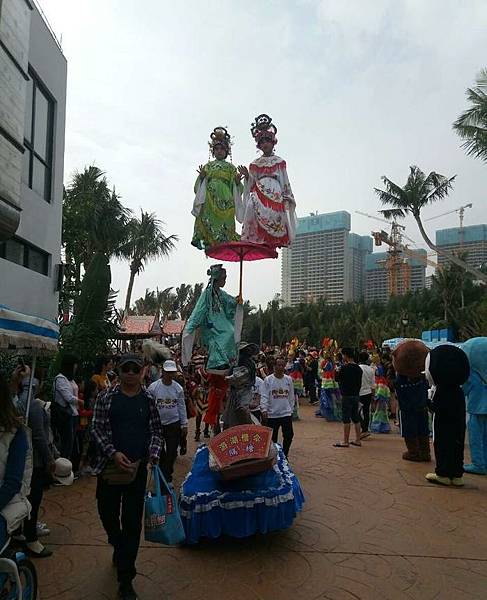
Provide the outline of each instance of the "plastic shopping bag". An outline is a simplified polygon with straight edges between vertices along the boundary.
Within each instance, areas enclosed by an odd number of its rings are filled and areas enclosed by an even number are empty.
[[[148,490],[146,491],[145,498],[144,535],[146,541],[169,545],[176,545],[185,541],[185,534],[180,515],[175,491],[169,487],[159,467],[155,465],[152,470],[152,475],[154,479],[154,493]]]

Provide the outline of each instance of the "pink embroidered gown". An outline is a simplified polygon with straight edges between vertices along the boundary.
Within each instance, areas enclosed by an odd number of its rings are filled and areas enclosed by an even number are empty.
[[[285,247],[291,244],[295,236],[297,220],[295,210],[295,202],[287,174],[285,160],[275,155],[267,157],[263,155],[252,162],[249,169],[249,177],[245,185],[243,197],[244,213],[241,240],[270,245],[274,247]]]

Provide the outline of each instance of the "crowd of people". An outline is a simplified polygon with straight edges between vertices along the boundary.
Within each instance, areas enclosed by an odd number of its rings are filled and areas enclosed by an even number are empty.
[[[0,381],[0,426],[11,434],[0,458],[4,473],[0,496],[0,543],[13,534],[33,557],[44,558],[53,553],[38,540],[49,534],[48,526],[38,520],[44,491],[52,485],[69,485],[82,476],[97,476],[96,496],[99,515],[113,549],[113,564],[117,568],[121,599],[130,600],[137,597],[132,586],[141,530],[147,469],[158,463],[166,480],[170,485],[177,456],[187,454],[188,421],[195,419],[195,443],[216,435],[236,422],[228,422],[228,406],[232,401],[232,384],[222,386],[220,376],[213,382],[211,369],[207,370],[205,349],[195,347],[190,364],[183,368],[177,345],[160,360],[148,358],[139,352],[97,358],[91,366],[79,364],[75,356],[63,355],[56,375],[51,382],[34,372],[21,360],[11,376]],[[430,461],[430,426],[427,408],[427,383],[424,377],[411,381],[396,374],[390,349],[340,348],[335,344],[320,349],[293,341],[279,348],[241,343],[238,367],[245,367],[250,393],[243,406],[252,422],[272,427],[272,439],[276,443],[281,435],[284,455],[289,456],[294,434],[293,421],[298,420],[300,401],[316,407],[315,417],[343,423],[343,438],[334,444],[335,448],[359,447],[373,433],[387,433],[400,426],[408,447],[402,458],[415,461]],[[27,470],[28,443],[22,423],[27,423],[32,432],[33,463]],[[420,409],[407,412],[413,397],[422,399]],[[12,516],[3,510],[13,502],[19,510]],[[30,490],[26,484],[26,471],[31,479]],[[401,409],[401,424],[398,420],[398,402]],[[243,402],[236,402],[236,415]],[[230,380],[238,374],[234,367]]]

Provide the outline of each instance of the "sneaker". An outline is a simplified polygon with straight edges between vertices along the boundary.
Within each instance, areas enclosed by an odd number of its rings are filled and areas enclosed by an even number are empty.
[[[120,600],[137,600],[138,597],[133,587],[131,581],[126,583],[120,583],[118,593]]]
[[[435,473],[428,473],[425,477],[427,481],[434,483],[446,486],[451,486],[452,482],[449,478],[445,477],[439,476]]]
[[[454,486],[460,487],[464,486],[465,483],[463,477],[459,477],[457,478],[452,478],[451,480],[451,484]]]

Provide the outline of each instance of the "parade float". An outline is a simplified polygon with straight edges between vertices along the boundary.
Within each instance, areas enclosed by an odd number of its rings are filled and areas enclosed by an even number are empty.
[[[256,368],[253,359],[258,350],[255,345],[241,342],[243,314],[243,263],[251,261],[278,258],[277,248],[288,246],[294,237],[296,228],[295,203],[287,175],[285,161],[274,154],[277,130],[270,117],[262,113],[251,126],[251,132],[262,155],[251,163],[250,167],[236,167],[226,159],[231,155],[231,138],[226,128],[216,127],[211,134],[209,145],[214,159],[199,168],[192,213],[195,218],[193,245],[209,257],[224,262],[239,262],[239,294],[233,296],[224,291],[226,272],[221,262],[208,268],[209,281],[186,324],[182,340],[182,362],[185,367],[190,363],[195,336],[197,332],[208,354],[206,368],[209,380],[208,408],[204,421],[216,428],[223,412],[223,431],[197,450],[191,469],[181,487],[179,504],[187,543],[196,543],[202,538],[217,538],[223,535],[240,538],[290,527],[305,500],[302,489],[280,446],[272,440],[272,430],[253,421],[250,412],[251,391],[255,382]],[[242,224],[242,236],[235,231],[235,219]]]

